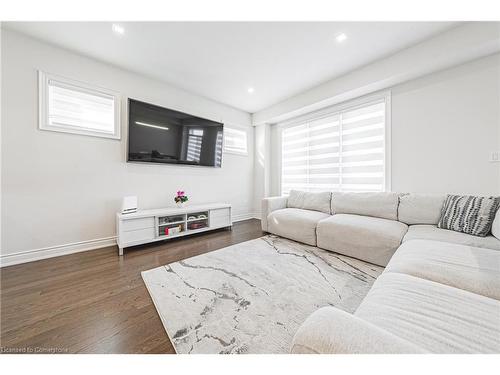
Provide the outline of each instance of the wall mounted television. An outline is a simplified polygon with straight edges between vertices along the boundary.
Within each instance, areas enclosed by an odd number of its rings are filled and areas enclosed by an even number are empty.
[[[132,99],[128,99],[128,162],[137,162],[217,167],[221,167],[222,161],[223,127],[222,123],[217,122]]]

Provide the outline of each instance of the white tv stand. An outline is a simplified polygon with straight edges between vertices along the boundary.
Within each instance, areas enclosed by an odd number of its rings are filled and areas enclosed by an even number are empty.
[[[119,250],[119,256],[123,255],[123,248],[173,238],[179,237],[212,230],[232,226],[231,213],[231,204],[215,204],[197,205],[191,205],[180,208],[170,208],[146,210],[140,210],[134,213],[123,214],[119,213],[116,215],[117,235],[117,242]]]

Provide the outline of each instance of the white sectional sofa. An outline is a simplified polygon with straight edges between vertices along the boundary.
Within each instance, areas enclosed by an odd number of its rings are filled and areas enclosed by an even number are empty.
[[[496,215],[491,234],[483,238],[436,227],[446,195],[380,193],[308,193],[292,191],[289,197],[264,198],[262,208],[262,226],[265,231],[386,267],[366,297],[353,315],[331,307],[324,307],[315,312],[304,322],[295,335],[291,352],[296,353],[500,353],[500,212]]]

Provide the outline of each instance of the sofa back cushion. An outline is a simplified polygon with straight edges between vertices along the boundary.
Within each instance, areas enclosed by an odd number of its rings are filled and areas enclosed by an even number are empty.
[[[381,193],[377,192],[369,193],[340,193],[334,192],[332,196],[332,201],[331,209],[333,214],[352,214],[376,217],[393,220],[397,220],[398,197],[398,193],[387,192]]]
[[[291,190],[288,197],[287,204],[287,208],[295,208],[304,209],[322,212],[329,214],[331,213],[330,208],[331,196],[332,192],[321,192],[315,193],[296,190]]]
[[[411,193],[409,194],[401,194],[399,198],[398,215],[398,220],[409,225],[420,224],[428,224],[437,225],[441,214],[441,210],[446,197],[444,194],[440,195],[422,194]]]
[[[483,237],[489,235],[500,201],[500,197],[486,197],[470,196],[448,195],[444,203],[438,225],[439,228],[446,229]]]

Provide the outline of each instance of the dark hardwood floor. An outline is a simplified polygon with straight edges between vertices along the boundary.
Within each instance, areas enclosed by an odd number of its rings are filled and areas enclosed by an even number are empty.
[[[262,236],[259,220],[252,219],[234,224],[232,231],[222,230],[169,241],[126,249],[123,257],[118,257],[116,246],[13,266],[1,269],[1,288],[0,346],[3,352],[25,352],[102,353],[175,353],[140,275],[142,271]]]

